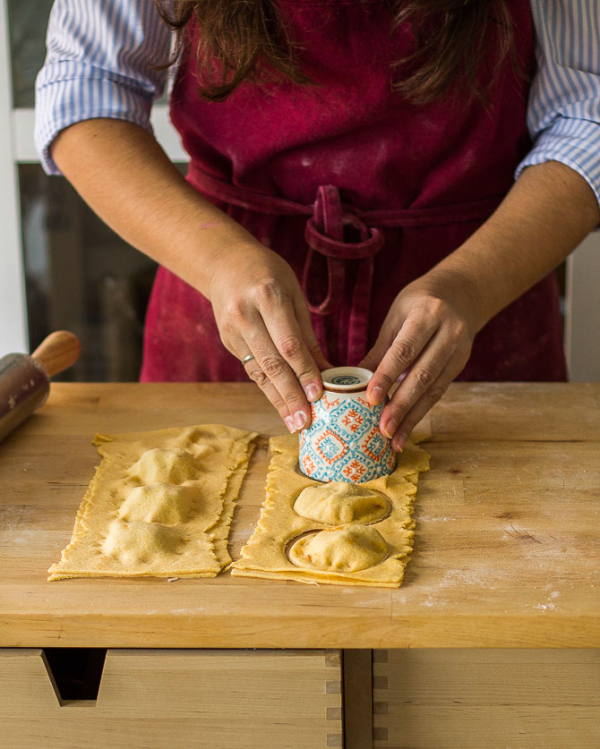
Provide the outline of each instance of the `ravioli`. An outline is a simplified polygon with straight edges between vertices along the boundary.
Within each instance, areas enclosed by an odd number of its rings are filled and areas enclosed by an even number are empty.
[[[154,561],[158,554],[167,555],[177,554],[185,542],[180,530],[152,522],[135,521],[127,522],[116,518],[109,526],[109,533],[102,546],[102,553],[118,560],[125,566]]]
[[[127,471],[127,475],[145,484],[151,484],[159,482],[165,482],[179,484],[187,480],[198,478],[198,469],[191,454],[186,450],[177,448],[169,449],[157,447],[145,451],[132,467]]]
[[[302,537],[291,546],[289,553],[289,560],[298,566],[338,572],[355,572],[371,568],[385,559],[389,551],[388,545],[383,537],[375,528],[362,525],[351,525],[347,526],[327,528]]]
[[[119,517],[126,521],[143,521],[147,523],[159,523],[165,525],[173,525],[184,522],[198,509],[201,498],[201,490],[193,484],[180,486],[168,483],[155,483],[148,486],[141,486],[131,489],[119,510]]]
[[[295,512],[303,517],[330,525],[339,525],[357,522],[368,523],[383,519],[391,510],[391,505],[382,495],[362,485],[352,484],[345,482],[335,482],[318,486],[311,486],[304,489],[295,501],[293,508]]]

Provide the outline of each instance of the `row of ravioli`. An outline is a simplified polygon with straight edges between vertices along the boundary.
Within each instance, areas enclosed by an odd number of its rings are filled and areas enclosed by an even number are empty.
[[[178,448],[153,448],[144,452],[125,474],[123,485],[124,498],[109,528],[109,532],[102,546],[102,553],[117,559],[125,565],[137,564],[151,561],[157,550],[170,554],[178,554],[187,541],[185,534],[180,526],[188,520],[196,509],[200,500],[201,489],[198,482],[199,472],[193,456],[188,451]]]
[[[389,545],[374,525],[386,519],[391,511],[391,504],[383,494],[363,485],[339,482],[309,486],[302,490],[293,504],[293,510],[300,516],[330,527],[308,531],[292,541],[288,548],[288,558],[291,563],[299,567],[335,572],[356,572],[370,568],[384,561],[389,553]]]

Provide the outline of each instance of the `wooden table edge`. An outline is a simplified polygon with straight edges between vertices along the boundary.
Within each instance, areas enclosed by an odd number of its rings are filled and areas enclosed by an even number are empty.
[[[535,614],[525,619],[521,616],[490,619],[466,615],[434,618],[430,616],[405,618],[396,617],[393,624],[387,618],[371,621],[362,619],[353,626],[352,622],[323,622],[323,617],[306,619],[303,636],[299,636],[296,617],[271,619],[245,618],[238,628],[232,625],[232,617],[171,617],[154,614],[149,622],[148,616],[128,613],[122,618],[112,617],[105,620],[96,628],[93,618],[81,616],[37,620],[26,614],[0,617],[0,648],[27,647],[158,648],[162,649],[195,648],[241,649],[245,648],[320,649],[489,648],[580,648],[589,649],[600,648],[600,615],[587,617],[549,614],[546,618]]]

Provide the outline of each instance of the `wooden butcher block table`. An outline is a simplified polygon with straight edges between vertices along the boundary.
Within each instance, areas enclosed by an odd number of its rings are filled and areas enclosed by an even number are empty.
[[[230,544],[233,559],[253,532],[264,496],[269,436],[285,432],[277,414],[253,384],[54,384],[47,405],[0,446],[0,639],[6,694],[15,695],[16,683],[33,683],[49,670],[43,648],[108,648],[95,714],[101,743],[116,724],[109,699],[117,693],[122,724],[128,677],[150,683],[162,672],[163,700],[177,692],[178,675],[207,679],[212,670],[223,679],[218,705],[225,703],[228,689],[251,695],[257,686],[249,675],[257,674],[273,700],[288,692],[291,700],[323,716],[322,726],[311,716],[294,738],[252,744],[251,730],[221,742],[204,717],[210,747],[303,746],[409,747],[480,746],[539,746],[527,743],[538,707],[560,726],[578,727],[579,746],[600,746],[598,713],[600,626],[600,384],[455,384],[423,423],[433,436],[425,446],[432,456],[430,472],[422,475],[415,509],[416,546],[400,589],[313,585],[234,577],[226,572],[211,580],[71,580],[47,583],[46,572],[69,540],[78,506],[100,458],[91,441],[96,432],[117,433],[205,423],[224,423],[261,433],[234,517]],[[493,743],[507,723],[505,695],[493,696],[485,681],[491,671],[501,681],[519,673],[509,690],[515,701],[525,699],[519,688],[537,695],[508,739]],[[430,716],[456,703],[466,668],[470,668],[463,712],[439,729]],[[359,679],[368,677],[369,718],[345,715],[346,739],[341,695],[346,690],[346,711],[363,687]],[[59,693],[38,695],[47,727],[57,709],[59,725],[68,725]],[[26,747],[44,738],[40,731],[25,735],[16,713],[4,714],[0,699],[0,723],[8,717]],[[189,724],[182,720],[174,734],[165,733],[171,745],[188,746]],[[147,713],[149,747],[157,731],[154,699]],[[294,692],[304,685],[310,694],[323,692],[323,702],[315,705]],[[553,724],[543,746],[561,746],[563,735]],[[77,746],[81,735],[60,734],[56,746]],[[484,744],[477,720],[496,721]],[[252,724],[262,712],[255,704],[245,717]],[[111,719],[108,729],[101,726],[101,707]],[[457,725],[471,721],[471,740]],[[577,711],[565,718],[565,704]],[[542,671],[548,678],[535,686]],[[233,715],[223,708],[225,722]],[[287,675],[280,684],[274,674]]]

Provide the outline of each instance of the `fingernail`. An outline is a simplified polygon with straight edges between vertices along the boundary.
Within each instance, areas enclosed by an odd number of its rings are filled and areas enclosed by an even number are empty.
[[[297,429],[302,429],[306,422],[306,415],[303,411],[299,411],[295,412],[293,419],[295,425]]]
[[[396,430],[397,425],[393,420],[389,420],[384,426],[383,430],[382,430],[384,434],[388,439],[392,439]]]
[[[369,399],[372,405],[378,405],[383,401],[384,395],[383,389],[378,386],[374,386],[370,392]]]
[[[317,386],[313,384],[309,384],[306,388],[306,393],[307,397],[310,402],[317,400],[318,396],[318,390]]]
[[[291,416],[287,416],[284,420],[288,429],[291,433],[295,433],[295,428],[293,420]]]
[[[402,452],[407,440],[407,434],[402,432],[395,436],[395,437],[392,441],[392,448],[397,451]]]

